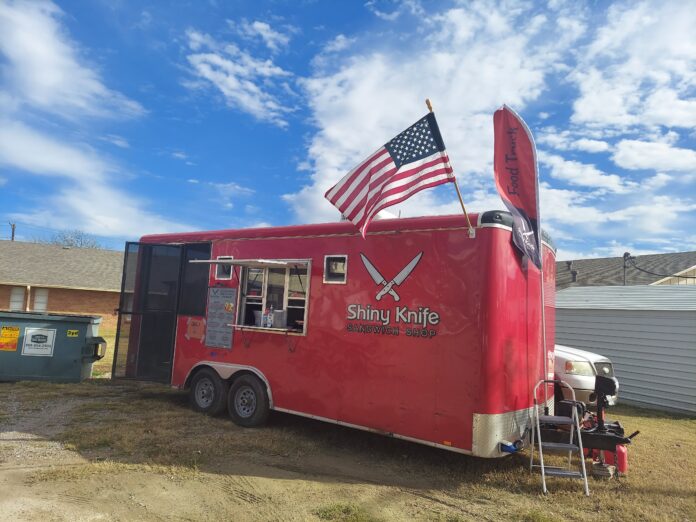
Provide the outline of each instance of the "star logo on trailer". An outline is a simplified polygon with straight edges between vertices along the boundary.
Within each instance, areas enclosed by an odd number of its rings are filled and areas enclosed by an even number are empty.
[[[379,301],[387,294],[391,295],[395,301],[399,301],[400,297],[393,286],[400,286],[412,272],[419,262],[423,254],[422,250],[390,281],[388,282],[370,260],[361,252],[360,256],[367,271],[377,285],[382,285],[382,287],[377,293],[375,298]]]

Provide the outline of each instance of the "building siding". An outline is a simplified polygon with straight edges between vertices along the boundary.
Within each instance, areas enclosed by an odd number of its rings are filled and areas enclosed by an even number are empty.
[[[119,293],[87,290],[82,290],[55,288],[48,288],[47,313],[63,313],[93,315],[97,315],[102,317],[101,331],[103,332],[116,329],[116,316],[114,312],[119,303]],[[10,293],[12,286],[8,285],[0,285],[0,310],[9,310]],[[30,309],[31,311],[36,288],[42,287],[31,287]],[[25,295],[25,310],[26,308],[26,293]]]
[[[620,383],[619,396],[623,402],[696,414],[696,311],[658,310],[620,310],[556,309],[556,343],[587,350],[609,357],[614,364],[616,375]]]
[[[688,285],[692,286],[696,285],[696,266],[690,269],[679,273],[680,277],[671,277],[663,279],[652,284],[654,285]]]

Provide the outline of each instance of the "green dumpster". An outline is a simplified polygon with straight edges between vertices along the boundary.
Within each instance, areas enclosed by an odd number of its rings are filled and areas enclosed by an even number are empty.
[[[0,381],[39,380],[62,382],[78,382],[91,377],[93,363],[103,357],[106,349],[106,341],[97,335],[101,318],[97,316],[72,315],[32,312],[0,312]]]

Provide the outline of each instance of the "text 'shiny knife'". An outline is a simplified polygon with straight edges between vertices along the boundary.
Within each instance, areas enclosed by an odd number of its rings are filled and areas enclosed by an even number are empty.
[[[400,285],[410,274],[416,266],[420,260],[423,254],[422,250],[421,252],[414,257],[399,273],[395,278],[391,281],[377,294],[376,299],[379,300],[387,293],[391,291],[394,285]]]
[[[364,254],[361,253],[360,255],[364,265],[367,270],[369,274],[376,284],[385,286],[386,288],[387,283],[385,279]],[[400,297],[395,291],[390,288],[389,292],[395,300],[395,301],[399,301]],[[381,295],[378,299],[381,299]]]

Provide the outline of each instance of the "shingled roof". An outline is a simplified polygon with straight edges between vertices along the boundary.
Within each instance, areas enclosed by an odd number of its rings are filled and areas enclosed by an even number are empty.
[[[70,248],[48,244],[0,240],[0,284],[45,287],[69,288],[108,291],[120,291],[123,262],[123,253],[118,251],[81,248]]]
[[[584,259],[569,261],[560,261],[556,263],[556,288],[561,289],[576,286],[616,286],[623,285],[623,270],[624,262],[622,257]],[[696,251],[688,252],[635,256],[635,264],[645,270],[659,274],[672,275],[696,266]],[[648,285],[664,278],[662,277],[648,274],[633,268],[630,264],[626,270],[626,285]],[[573,279],[572,271],[577,271],[575,283]]]

